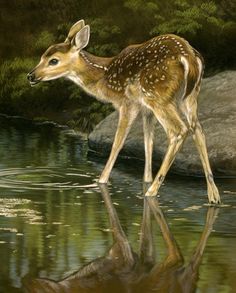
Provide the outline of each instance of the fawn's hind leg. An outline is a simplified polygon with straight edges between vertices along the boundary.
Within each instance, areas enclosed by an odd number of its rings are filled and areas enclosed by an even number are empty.
[[[180,117],[174,104],[169,104],[164,106],[164,109],[159,103],[152,102],[149,106],[152,110],[158,120],[164,128],[168,138],[169,144],[164,158],[160,168],[152,184],[149,188],[145,195],[148,196],[154,196],[157,194],[160,187],[168,171],[172,164],[186,137],[188,130],[184,122]]]
[[[144,182],[148,183],[152,182],[153,178],[152,177],[152,163],[153,143],[153,137],[154,133],[155,125],[157,121],[156,118],[152,112],[143,111],[142,115],[143,119],[143,126],[144,138],[145,158],[144,180]]]
[[[210,164],[207,150],[206,141],[204,133],[197,116],[197,101],[196,99],[198,94],[198,90],[193,90],[193,92],[185,99],[183,103],[185,108],[183,112],[186,116],[190,128],[193,134],[193,138],[199,154],[201,160],[205,175],[207,183],[208,197],[209,203],[217,204],[221,202],[219,193],[218,189],[215,184]]]

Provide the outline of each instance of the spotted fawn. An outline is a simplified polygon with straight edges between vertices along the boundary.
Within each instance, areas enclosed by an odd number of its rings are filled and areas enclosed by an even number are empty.
[[[199,93],[204,66],[203,58],[187,41],[180,37],[172,34],[161,35],[143,43],[129,46],[123,50],[116,56],[109,58],[97,57],[83,50],[88,45],[90,34],[90,27],[81,20],[72,26],[64,43],[55,44],[48,48],[41,58],[41,62],[27,75],[31,85],[34,85],[41,81],[47,81],[63,77],[73,81],[89,94],[101,101],[111,103],[119,113],[119,121],[112,148],[109,158],[99,180],[100,183],[107,183],[118,154],[122,147],[133,122],[140,112],[143,122],[145,159],[144,182],[152,182],[145,195],[150,196],[156,195],[165,177],[184,141],[188,133],[192,134],[194,140],[201,159],[207,181],[208,197],[210,203],[220,203],[220,196],[214,181],[209,161],[205,138],[197,114],[197,97]],[[156,177],[152,179],[152,158],[154,129],[156,120],[162,125],[168,138],[168,147],[164,158]]]

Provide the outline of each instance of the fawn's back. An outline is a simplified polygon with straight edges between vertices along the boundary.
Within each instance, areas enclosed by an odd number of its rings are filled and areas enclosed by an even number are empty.
[[[114,92],[136,100],[143,95],[149,97],[150,99],[157,98],[164,100],[173,98],[174,94],[179,90],[184,81],[184,75],[185,67],[188,67],[189,74],[186,81],[188,86],[187,87],[185,95],[188,95],[193,89],[200,73],[196,57],[198,57],[202,60],[200,54],[190,46],[188,42],[180,37],[173,35],[163,35],[154,38],[144,43],[127,47],[121,53],[114,57],[106,69],[105,78],[108,88]]]

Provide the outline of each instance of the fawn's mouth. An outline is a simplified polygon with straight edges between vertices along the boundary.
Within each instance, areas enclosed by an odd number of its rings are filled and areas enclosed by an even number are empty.
[[[30,84],[32,86],[34,86],[40,82],[41,81],[31,81]]]

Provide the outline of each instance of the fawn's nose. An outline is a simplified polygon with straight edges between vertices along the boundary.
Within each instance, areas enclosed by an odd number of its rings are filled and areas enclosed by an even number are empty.
[[[28,73],[27,78],[30,82],[33,82],[35,79],[35,74],[33,72],[29,72],[31,73]]]

